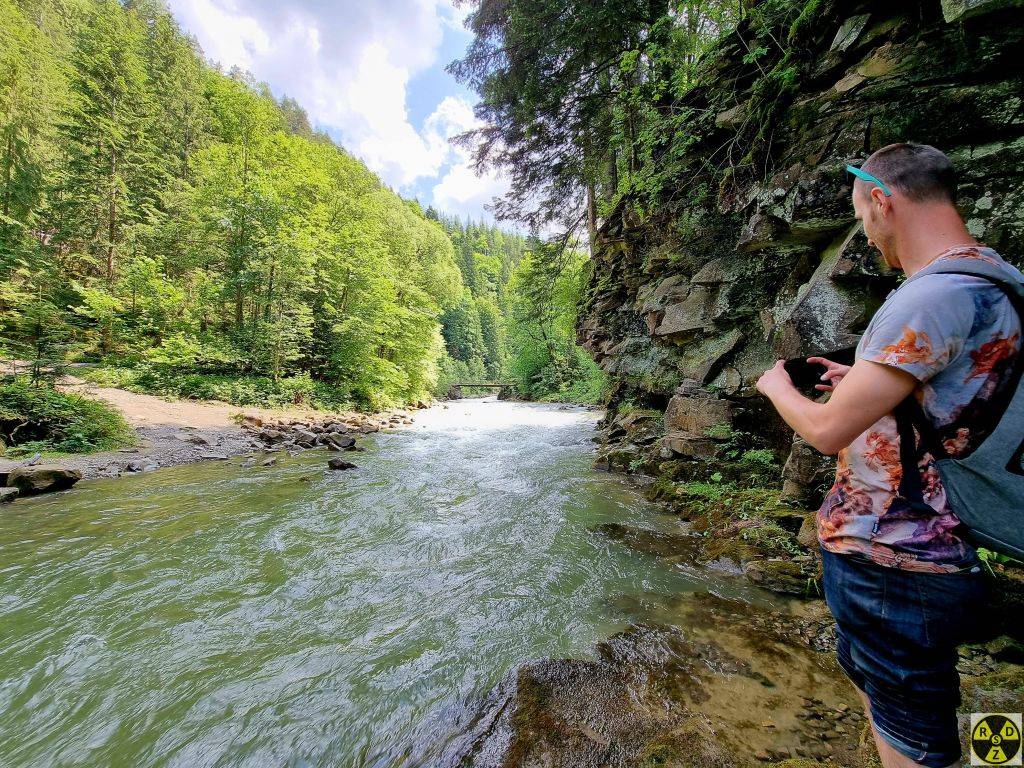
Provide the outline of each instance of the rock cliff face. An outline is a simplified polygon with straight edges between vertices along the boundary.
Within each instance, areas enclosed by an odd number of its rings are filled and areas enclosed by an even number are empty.
[[[897,278],[881,269],[853,215],[845,166],[896,140],[930,143],[952,155],[962,178],[960,206],[972,233],[1019,265],[1024,254],[1024,70],[1019,63],[1024,35],[1024,6],[996,0],[924,0],[904,3],[820,1],[808,3],[802,19],[798,77],[761,132],[771,140],[757,173],[731,173],[726,158],[745,154],[744,138],[762,110],[763,73],[773,63],[746,52],[777,49],[788,31],[742,24],[703,65],[699,85],[675,107],[692,111],[694,137],[682,152],[681,170],[658,215],[639,223],[625,205],[602,223],[595,250],[590,302],[578,325],[579,339],[614,381],[605,441],[600,460],[606,466],[683,479],[750,470],[726,459],[771,451],[785,466],[785,497],[812,505],[827,479],[828,464],[791,436],[753,389],[758,375],[775,360],[851,347]],[[748,439],[737,449],[736,434]]]

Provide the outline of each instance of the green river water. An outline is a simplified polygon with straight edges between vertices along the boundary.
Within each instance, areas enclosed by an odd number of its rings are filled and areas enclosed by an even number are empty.
[[[708,589],[703,577],[669,567],[589,531],[595,524],[614,521],[649,526],[671,524],[617,477],[592,470],[594,411],[470,399],[418,413],[414,427],[365,439],[355,472],[327,472],[322,451],[282,458],[275,468],[242,468],[239,460],[178,467],[133,477],[83,482],[69,493],[18,502],[0,511],[0,755],[1,766],[414,766],[449,737],[460,712],[520,662],[546,656],[587,656],[594,642],[629,624],[625,596]]]

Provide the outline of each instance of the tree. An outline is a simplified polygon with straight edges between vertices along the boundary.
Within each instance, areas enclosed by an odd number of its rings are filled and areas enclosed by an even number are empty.
[[[60,129],[66,154],[58,194],[60,225],[56,240],[80,251],[90,264],[98,264],[109,286],[115,279],[116,264],[129,225],[142,219],[153,208],[162,175],[148,130],[151,126],[151,105],[144,63],[140,53],[144,37],[138,18],[123,12],[115,0],[97,0],[77,38],[70,82],[73,105]]]

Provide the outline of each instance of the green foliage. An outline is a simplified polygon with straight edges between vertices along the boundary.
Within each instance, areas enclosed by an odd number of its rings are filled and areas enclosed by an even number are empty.
[[[1019,568],[1024,568],[1024,563],[1010,556],[984,548],[978,548],[977,553],[983,564],[987,567],[990,572],[993,572],[993,565],[1008,566]]]
[[[130,443],[134,434],[119,412],[103,403],[43,386],[34,385],[23,377],[5,379],[0,385],[0,446],[7,455],[16,456],[39,451],[74,453],[113,449]]]
[[[579,250],[558,244],[543,243],[535,239],[512,275],[511,286],[512,297],[509,330],[510,363],[507,370],[521,393],[532,399],[594,403],[602,399],[606,386],[606,377],[589,356],[575,344],[575,322],[588,271],[588,261]]]
[[[159,378],[159,389],[191,396],[222,395],[233,402],[311,400],[380,407],[423,398],[435,387],[443,348],[439,332],[441,315],[459,303],[465,290],[452,242],[440,224],[383,186],[364,165],[311,128],[303,110],[292,100],[275,101],[267,86],[238,70],[225,74],[206,65],[194,42],[183,34],[164,5],[154,0],[37,0],[29,5],[0,0],[0,309],[0,352],[41,362],[37,371],[56,371],[56,363],[71,354],[144,363],[140,378]],[[480,328],[480,354],[497,373],[503,357],[499,298],[473,294],[470,302]],[[508,263],[485,249],[475,263],[484,283],[507,281]],[[493,245],[501,235],[491,228],[484,242]],[[176,388],[168,384],[175,376],[190,383]]]
[[[672,102],[692,86],[702,54],[738,21],[749,4],[738,0],[662,0],[656,3],[621,0],[582,4],[559,0],[477,0],[469,24],[476,37],[464,58],[451,66],[451,71],[481,96],[479,111],[486,125],[472,134],[481,160],[504,168],[510,175],[511,191],[495,208],[500,215],[524,220],[537,229],[554,222],[576,232],[584,220],[593,229],[596,209],[606,212],[627,197],[640,213],[645,213],[680,168],[674,160],[690,141],[693,115]]]

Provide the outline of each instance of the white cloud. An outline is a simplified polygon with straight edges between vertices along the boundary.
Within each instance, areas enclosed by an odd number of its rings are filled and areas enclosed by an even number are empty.
[[[306,108],[315,125],[326,127],[388,183],[406,192],[418,181],[442,178],[434,190],[435,201],[449,200],[461,210],[479,215],[480,209],[467,208],[496,186],[494,178],[476,179],[470,170],[465,152],[452,147],[448,139],[476,125],[470,104],[460,97],[445,95],[419,131],[411,122],[407,109],[409,83],[416,74],[444,63],[437,61],[446,26],[461,29],[469,9],[456,7],[451,0],[293,0],[287,4],[268,0],[170,0],[170,7],[184,28],[196,36],[208,57],[228,68],[238,65],[271,84],[276,93],[290,95]]]
[[[436,208],[452,213],[479,218],[485,207],[490,205],[495,197],[499,197],[508,190],[508,183],[492,170],[477,175],[469,161],[463,160],[450,168],[432,190],[433,204]]]

